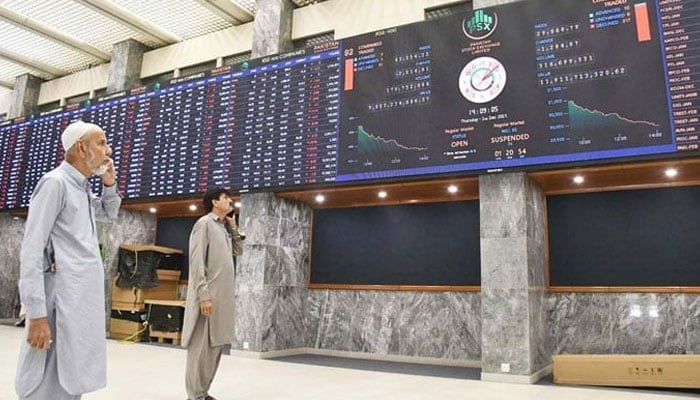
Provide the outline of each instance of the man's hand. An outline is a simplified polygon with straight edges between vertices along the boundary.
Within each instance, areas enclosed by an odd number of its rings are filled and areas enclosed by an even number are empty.
[[[44,317],[42,318],[31,319],[27,322],[29,323],[27,342],[34,348],[41,350],[47,350],[52,342],[51,337],[51,332],[48,321],[48,318]]]
[[[213,305],[211,301],[212,300],[204,300],[199,303],[200,305],[200,310],[201,314],[207,317],[211,316],[213,312]]]
[[[235,220],[236,219],[228,216],[226,216],[226,220],[228,224],[231,228],[235,230],[237,229],[237,225]]]
[[[100,175],[100,177],[104,185],[109,187],[114,185],[116,180],[116,174],[113,160],[110,158],[108,161],[107,168],[106,172],[104,174]]]

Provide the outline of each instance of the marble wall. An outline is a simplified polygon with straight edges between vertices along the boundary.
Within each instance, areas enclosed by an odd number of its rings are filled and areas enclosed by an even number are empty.
[[[21,116],[29,115],[36,107],[41,88],[42,78],[29,74],[24,74],[19,76],[15,79],[11,105],[7,117],[8,119],[12,119]]]
[[[113,93],[129,89],[140,85],[140,75],[142,64],[143,53],[149,48],[145,45],[133,39],[127,39],[127,40],[113,44],[108,76],[107,89],[107,93]]]
[[[547,333],[547,281],[546,277],[547,271],[547,262],[546,255],[548,251],[546,232],[546,197],[537,184],[528,178],[525,182],[527,231],[527,273],[529,285],[529,299],[528,311],[529,335],[531,352],[529,360],[532,372],[536,372],[548,366],[551,362],[551,354],[548,350],[546,337]]]
[[[453,360],[481,360],[481,303],[479,293],[467,292],[421,292],[309,290],[309,311],[306,317],[309,335],[306,347],[317,349],[369,353],[383,355],[439,358]]]
[[[108,252],[107,259],[105,263],[105,277],[110,279],[116,275],[118,263],[118,249],[120,245],[125,243],[134,244],[151,244],[155,242],[156,230],[156,218],[153,214],[142,212],[135,212],[128,210],[120,209],[116,222],[111,224],[105,223],[98,223],[98,237],[100,242],[107,246]]]
[[[456,293],[310,290],[308,297],[309,310],[307,316],[308,348],[369,353],[375,354],[441,358],[459,360],[481,360],[481,295],[477,293]],[[551,354],[700,354],[700,294],[621,294],[551,293],[544,300],[544,311],[535,317],[540,320],[546,336],[536,348],[533,357],[538,358],[537,363],[549,364]],[[520,318],[508,313],[508,308],[503,308],[500,315],[510,318]],[[503,299],[503,304],[518,303],[517,299]]]
[[[108,312],[111,299],[111,278],[116,274],[118,259],[118,246],[123,243],[154,243],[155,237],[156,217],[146,213],[137,213],[125,210],[120,210],[116,224],[98,223],[98,239],[108,248],[108,256],[105,267],[106,312]],[[17,316],[19,309],[19,296],[17,286],[19,279],[19,255],[24,229],[25,218],[14,218],[8,213],[0,213],[0,318],[12,318]]]
[[[295,5],[289,0],[256,0],[256,17],[253,21],[253,31],[252,58],[254,58],[286,52],[292,50],[293,46],[291,38],[292,28],[292,18]]]
[[[309,206],[280,199],[271,194],[243,194],[240,223],[241,229],[247,236],[236,276],[236,337],[233,348],[240,350],[248,350],[262,352],[290,349],[309,348],[390,355],[441,358],[459,360],[479,360],[481,353],[480,297],[478,293],[461,293],[307,290],[312,210]]]
[[[239,333],[233,348],[242,349],[242,342],[258,343],[258,352],[292,348],[309,348],[390,355],[443,358],[453,360],[479,360],[481,356],[481,293],[462,293],[306,290],[308,255],[304,249],[308,244],[311,209],[288,202],[257,201],[259,207],[287,217],[275,219],[254,213],[243,217],[241,226],[251,240],[247,241],[237,277],[237,302],[240,306]],[[551,293],[546,298],[546,312],[538,316],[546,319],[547,346],[542,356],[546,360],[548,354],[596,354],[617,353],[640,354],[700,354],[700,294],[653,294]],[[24,224],[24,218],[15,219],[8,213],[0,213],[0,318],[16,317],[19,308],[17,286],[19,275],[19,252]],[[122,243],[152,243],[155,237],[155,219],[152,215],[121,210],[116,225],[100,225],[100,239],[108,243],[109,253],[106,276],[114,276],[117,264],[117,246]],[[268,237],[271,243],[285,244],[279,247],[255,243],[255,237]],[[500,315],[508,314],[504,308]]]
[[[548,343],[552,354],[700,354],[700,294],[655,294],[619,293],[615,294],[595,293],[553,293],[548,296]]]
[[[541,190],[523,173],[485,175],[479,178],[480,210],[482,321],[482,372],[488,374],[501,374],[501,364],[510,363],[510,374],[529,378],[549,364],[549,355],[546,344],[545,257],[546,252],[545,233],[545,197]]]
[[[17,286],[19,279],[20,251],[24,228],[25,218],[14,217],[8,213],[0,213],[0,319],[7,318],[16,318],[19,312],[19,291]]]
[[[308,261],[310,245],[311,208],[307,205],[278,198],[271,193],[242,194],[241,201],[240,229],[246,234],[243,254],[240,258],[236,273],[236,338],[232,348],[262,352],[306,347],[307,338],[306,313],[308,309],[307,287],[308,277]]]

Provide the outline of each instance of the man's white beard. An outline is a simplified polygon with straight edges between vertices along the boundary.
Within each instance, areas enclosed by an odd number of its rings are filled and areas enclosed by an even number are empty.
[[[107,172],[108,166],[104,164],[103,164],[94,169],[94,175],[100,176],[105,174]]]
[[[92,172],[93,176],[99,176],[103,175],[107,172],[108,166],[107,164],[103,164],[95,166],[93,163],[93,161],[95,157],[94,153],[92,151],[88,151],[88,155],[89,157],[87,161],[88,166]]]

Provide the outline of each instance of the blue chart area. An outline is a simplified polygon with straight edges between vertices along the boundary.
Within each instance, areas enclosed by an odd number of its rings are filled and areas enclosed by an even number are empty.
[[[546,124],[542,131],[547,142],[540,145],[544,155],[554,155],[556,160],[578,161],[598,158],[620,157],[673,151],[673,132],[662,74],[664,63],[659,50],[663,36],[657,24],[659,8],[650,6],[651,2],[594,2],[568,14],[550,15],[534,24],[534,33],[536,78],[546,103]],[[537,145],[530,144],[528,151],[529,156],[537,155]]]
[[[380,136],[374,135],[366,131],[361,124],[355,130],[350,132],[349,134],[356,136],[356,144],[350,145],[351,150],[355,150],[356,156],[347,160],[347,164],[359,164],[360,168],[364,167],[389,166],[397,166],[403,163],[409,163],[412,165],[422,162],[427,162],[430,156],[427,155],[428,147],[412,147],[406,146],[393,139],[385,139]]]
[[[642,132],[648,132],[652,133],[658,130],[660,124],[648,121],[637,121],[629,119],[617,113],[605,113],[601,111],[588,109],[579,105],[572,101],[568,101],[571,128],[574,130],[593,130],[602,129],[614,131],[621,131],[638,130]]]
[[[606,112],[585,107],[578,104],[573,101],[568,101],[569,127],[569,136],[576,141],[576,144],[587,149],[626,147],[637,145],[648,144],[651,140],[668,138],[668,133],[660,130],[660,124],[654,121],[634,120],[626,117],[616,112]]]

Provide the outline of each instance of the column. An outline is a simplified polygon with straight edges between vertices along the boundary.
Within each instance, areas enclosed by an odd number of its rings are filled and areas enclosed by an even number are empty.
[[[533,383],[549,372],[551,360],[546,344],[546,286],[545,273],[547,252],[544,233],[546,221],[545,198],[540,189],[523,173],[480,176],[481,243],[482,317],[482,380],[523,383]],[[474,0],[472,8],[477,9],[515,2],[520,0]]]
[[[24,231],[25,218],[16,217],[7,212],[2,212],[0,215],[0,232],[2,232],[2,241],[0,244],[0,319],[17,318],[20,308],[18,287],[20,259],[19,255]]]
[[[312,210],[308,205],[279,198],[272,193],[247,194],[243,193],[241,199],[240,229],[247,235],[244,245],[244,253],[239,259],[236,274],[236,327],[233,349],[238,350],[268,353],[307,348],[308,270]]]
[[[236,329],[233,349],[238,350],[266,353],[305,348],[307,335],[305,310],[308,309],[307,284],[311,215],[311,207],[279,198],[272,193],[243,193],[241,197],[241,211],[239,225],[247,237],[244,243],[244,254],[239,259],[236,275]],[[291,32],[293,5],[290,0],[256,0],[256,16],[253,27],[253,58],[285,52],[292,49]]]
[[[19,252],[23,235],[24,225],[24,218],[17,218],[4,211],[0,216],[0,229],[3,233],[3,242],[0,246],[0,318],[13,318],[17,316],[19,311],[19,292],[17,286],[19,279]],[[16,77],[8,117],[10,119],[31,114],[37,106],[42,79],[30,74],[24,74]]]
[[[98,240],[107,248],[107,258],[105,262],[105,318],[106,332],[109,332],[109,325],[111,310],[111,299],[112,279],[117,272],[118,254],[118,248],[123,243],[153,243],[155,239],[156,218],[144,212],[137,212],[126,210],[120,210],[118,220],[113,224],[98,224]],[[147,47],[139,42],[132,39],[113,44],[107,87],[107,93],[113,93],[129,89],[140,85],[140,73],[142,62],[142,56]],[[119,186],[119,190],[122,194],[128,188]],[[123,178],[118,175],[116,180],[124,182]]]
[[[294,7],[293,3],[289,0],[256,0],[256,14],[253,24],[253,35],[252,58],[256,58],[260,57],[289,51],[293,48],[291,39],[292,25],[292,14]]]
[[[109,73],[107,87],[107,93],[113,93],[129,89],[140,85],[140,74],[142,63],[142,56],[147,47],[136,40],[129,39],[113,45],[112,56],[110,63]]]
[[[22,116],[28,116],[35,109],[38,104],[38,101],[42,79],[36,76],[29,74],[24,74],[16,77],[12,96],[12,101],[8,115],[8,119],[10,119]]]
[[[482,327],[482,380],[519,383],[533,383],[549,372],[550,358],[546,345],[546,285],[545,274],[547,250],[545,240],[546,206],[545,197],[540,188],[523,173],[497,174],[479,177],[480,209]]]

